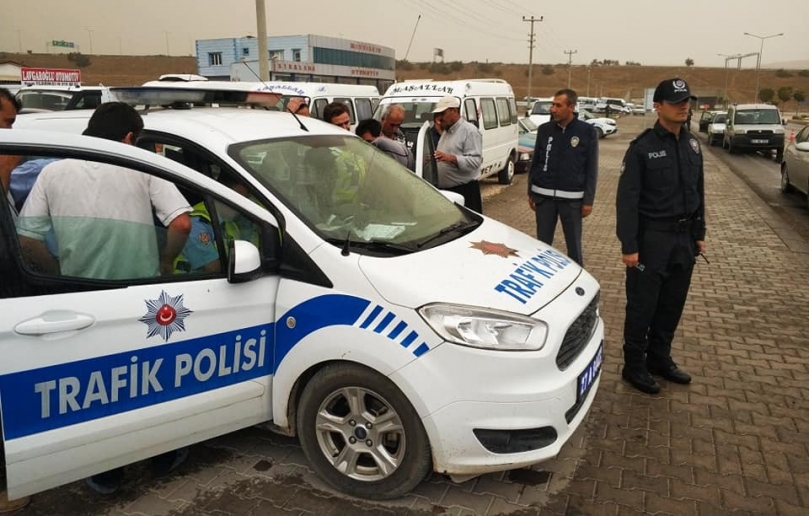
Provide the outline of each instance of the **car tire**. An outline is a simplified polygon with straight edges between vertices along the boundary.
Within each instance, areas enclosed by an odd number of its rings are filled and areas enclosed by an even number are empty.
[[[429,441],[419,416],[405,395],[389,379],[366,367],[351,363],[334,363],[323,368],[309,381],[303,390],[297,409],[297,429],[303,451],[319,476],[339,491],[361,498],[381,500],[401,497],[417,486],[432,469],[432,460]]]
[[[605,137],[605,133],[604,132],[601,128],[596,126],[596,131],[598,138],[598,139],[602,139]]]
[[[508,157],[506,165],[502,170],[498,172],[498,182],[501,184],[508,185],[512,183],[515,173],[515,158],[513,154]]]
[[[791,184],[789,179],[788,168],[786,164],[784,163],[781,168],[780,192],[787,193],[791,192],[795,188]]]

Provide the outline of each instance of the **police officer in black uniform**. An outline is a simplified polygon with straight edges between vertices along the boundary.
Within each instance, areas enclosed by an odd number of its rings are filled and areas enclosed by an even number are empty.
[[[671,357],[671,343],[685,303],[696,258],[705,250],[705,241],[703,156],[698,142],[684,126],[693,97],[685,81],[676,78],[663,81],[656,88],[653,99],[658,118],[656,124],[633,140],[624,158],[617,193],[617,235],[621,243],[622,260],[626,267],[626,293],[627,299],[623,349],[625,363],[622,373],[624,379],[643,393],[657,394],[661,388],[652,375],[656,375],[675,383],[688,384],[691,380],[690,375],[678,367]]]
[[[583,266],[582,239],[582,219],[591,213],[596,189],[598,162],[598,134],[593,126],[577,118],[575,108],[578,96],[574,90],[564,89],[556,92],[550,111],[552,120],[539,126],[530,173],[528,196],[529,206],[535,213],[538,239],[552,246],[557,219],[561,219],[568,255],[579,264]]]

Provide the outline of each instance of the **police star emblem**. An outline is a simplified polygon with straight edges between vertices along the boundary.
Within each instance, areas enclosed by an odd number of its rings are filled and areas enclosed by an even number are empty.
[[[580,141],[579,137],[575,136],[573,137],[572,137],[570,142],[572,147],[577,147]]]
[[[699,154],[700,150],[699,145],[696,139],[692,138],[691,138],[689,142],[692,149],[695,153]]]
[[[183,294],[173,298],[163,290],[157,300],[145,300],[147,308],[147,313],[138,320],[148,326],[147,335],[147,339],[159,334],[166,342],[174,332],[185,331],[184,319],[194,312],[183,306]]]
[[[497,255],[507,259],[510,256],[518,256],[516,248],[515,250],[501,243],[494,243],[483,240],[479,242],[472,242],[471,248],[481,250],[484,255]]]

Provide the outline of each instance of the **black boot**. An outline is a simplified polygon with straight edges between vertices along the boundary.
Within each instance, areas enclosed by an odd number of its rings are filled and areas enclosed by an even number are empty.
[[[663,378],[674,383],[683,384],[689,384],[691,381],[691,377],[688,373],[681,369],[669,358],[667,362],[662,365],[658,364],[648,364],[647,366],[650,373]]]
[[[642,392],[649,394],[656,394],[660,392],[660,386],[643,366],[625,365],[622,371],[622,378],[634,387]]]

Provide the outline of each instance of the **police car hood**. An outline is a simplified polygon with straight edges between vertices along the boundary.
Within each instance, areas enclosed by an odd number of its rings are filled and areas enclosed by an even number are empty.
[[[392,303],[413,308],[437,302],[494,308],[527,315],[534,313],[555,298],[576,280],[582,270],[574,261],[560,252],[516,230],[491,219],[484,219],[483,223],[474,231],[452,241],[412,254],[389,258],[363,256],[359,261],[359,266],[370,282],[383,298]]]

